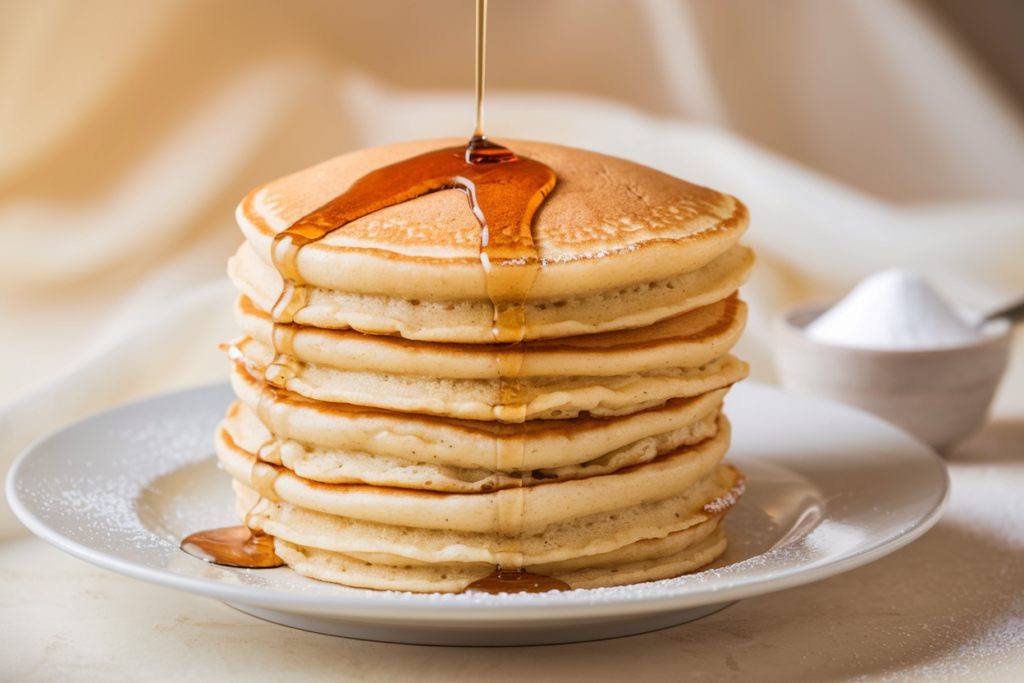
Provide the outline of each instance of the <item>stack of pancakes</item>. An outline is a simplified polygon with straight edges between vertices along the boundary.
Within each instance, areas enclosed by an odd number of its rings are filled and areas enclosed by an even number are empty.
[[[269,252],[275,235],[346,190],[355,180],[374,170],[460,141],[434,139],[351,153],[255,189],[240,205],[237,219],[247,240],[229,263],[229,274],[241,293],[234,312],[245,336],[228,345],[237,400],[219,429],[216,452],[235,482],[238,513],[250,528],[274,536],[277,555],[302,575],[358,587],[426,592],[457,592],[501,566],[557,578],[578,589],[668,578],[706,565],[724,551],[726,540],[719,522],[744,489],[742,475],[721,461],[729,445],[730,424],[719,408],[730,385],[746,376],[748,366],[728,353],[743,331],[747,309],[735,294],[753,267],[753,253],[737,243],[749,220],[738,200],[624,160],[555,145],[510,141],[506,146],[555,170],[557,185],[533,216],[532,233],[541,264],[524,303],[523,344],[494,344],[494,310],[480,258],[481,228],[463,191],[445,190],[374,212],[300,249],[296,267],[308,286],[308,300],[289,325],[275,325],[270,314],[284,286]],[[283,361],[290,372],[268,384]]]

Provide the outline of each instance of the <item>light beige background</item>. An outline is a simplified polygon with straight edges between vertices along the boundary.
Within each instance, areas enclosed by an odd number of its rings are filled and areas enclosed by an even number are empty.
[[[470,0],[334,1],[148,0],[144,2],[17,0],[0,5],[0,469],[33,440],[65,422],[118,401],[227,377],[216,343],[233,334],[223,263],[240,239],[231,216],[239,197],[260,182],[358,147],[417,137],[468,134],[472,131],[472,4]],[[748,240],[760,253],[759,271],[743,293],[753,306],[750,330],[739,352],[753,362],[755,378],[773,380],[766,323],[778,308],[797,299],[837,296],[869,273],[894,264],[920,269],[951,297],[982,308],[1003,304],[1024,293],[1024,128],[1014,102],[928,6],[905,0],[491,0],[488,134],[551,140],[624,156],[732,193],[747,202],[754,216]],[[691,674],[776,680],[919,679],[974,680],[977,673],[1012,680],[1024,652],[1024,605],[1018,596],[1024,528],[1020,505],[1024,455],[1024,351],[1018,342],[1014,364],[997,400],[996,422],[954,456],[954,502],[944,522],[922,540],[882,562],[814,586],[745,602],[698,624],[612,643],[525,651],[443,651],[338,641],[262,624],[210,601],[172,594],[89,568],[29,538],[0,545],[0,637],[16,656],[0,658],[0,677],[30,680],[127,678],[154,662],[194,658],[207,677],[256,665],[282,676],[288,663],[357,680],[411,680],[422,671],[444,680],[485,671],[498,678],[525,661],[532,677],[621,681],[626,672],[649,671],[651,679],[675,680]],[[0,537],[13,540],[25,532],[5,509],[0,516]],[[114,646],[129,635],[140,644],[129,652]]]

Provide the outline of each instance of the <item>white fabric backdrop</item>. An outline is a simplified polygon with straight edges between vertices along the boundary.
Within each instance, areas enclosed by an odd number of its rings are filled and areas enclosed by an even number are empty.
[[[234,334],[223,262],[241,240],[231,221],[234,205],[249,187],[350,149],[408,138],[468,134],[472,128],[472,10],[469,2],[268,2],[164,0],[83,3],[18,1],[0,4],[0,407],[0,470],[4,471],[23,447],[57,426],[118,401],[227,377],[216,343]],[[755,379],[772,380],[766,323],[780,306],[803,298],[836,296],[873,271],[896,264],[921,270],[949,295],[969,304],[992,308],[1024,293],[1024,134],[1020,117],[965,53],[926,12],[909,0],[692,0],[525,0],[491,3],[488,134],[548,140],[623,156],[734,194],[749,205],[753,218],[748,240],[760,254],[759,270],[744,291],[754,314],[739,353],[752,361]],[[997,401],[997,417],[1024,421],[1024,350],[1017,344],[1016,361]],[[0,540],[24,532],[5,508],[0,516]]]

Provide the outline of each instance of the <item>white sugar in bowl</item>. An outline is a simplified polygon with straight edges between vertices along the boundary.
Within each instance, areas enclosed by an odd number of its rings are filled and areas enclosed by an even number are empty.
[[[833,399],[870,412],[900,427],[938,449],[947,447],[976,431],[983,423],[1009,359],[1012,327],[1007,320],[998,320],[988,324],[978,339],[964,345],[930,350],[884,350],[850,347],[816,341],[807,335],[805,328],[830,307],[827,303],[791,306],[776,317],[773,327],[774,357],[777,370],[784,387]]]

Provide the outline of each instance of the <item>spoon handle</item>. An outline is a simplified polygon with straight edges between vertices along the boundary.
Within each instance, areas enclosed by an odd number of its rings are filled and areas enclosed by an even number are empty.
[[[1000,318],[1006,318],[1015,324],[1024,321],[1024,300],[1023,300],[1004,308],[986,315],[986,320],[994,320]]]

